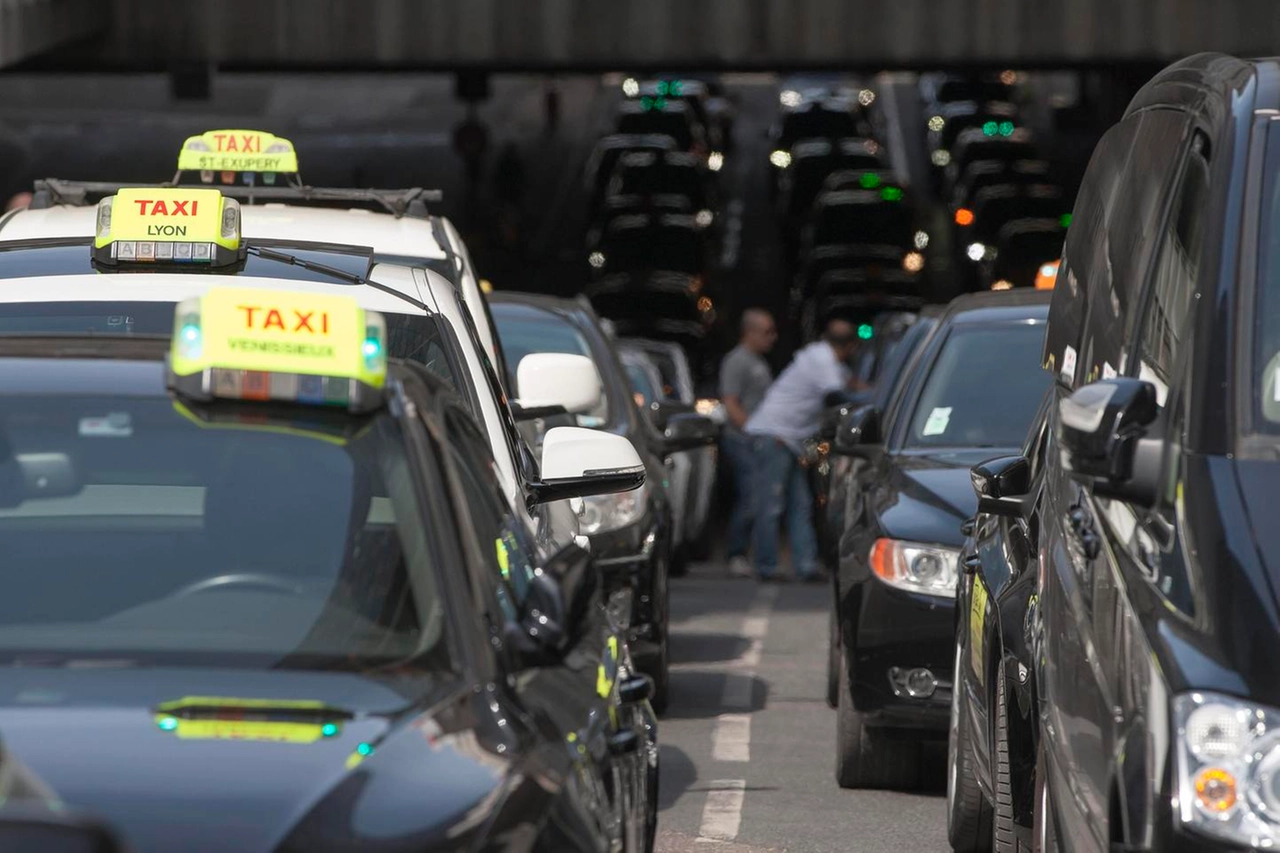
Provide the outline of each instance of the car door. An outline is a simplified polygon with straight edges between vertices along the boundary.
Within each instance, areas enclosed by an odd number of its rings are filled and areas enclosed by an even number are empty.
[[[974,551],[977,561],[968,595],[962,595],[958,603],[959,618],[968,622],[970,656],[962,665],[969,667],[968,685],[973,694],[964,698],[969,701],[970,741],[978,761],[994,767],[989,745],[993,742],[995,681],[1007,644],[1022,645],[1017,639],[1004,640],[1005,635],[1022,634],[1024,603],[1029,596],[1025,585],[1035,583],[1039,534],[1039,511],[1043,492],[1050,392],[1031,430],[1022,454],[1030,465],[1031,477],[1024,515],[1016,518],[980,513],[976,516],[974,528]]]
[[[624,831],[624,805],[637,801],[636,791],[622,791],[624,781],[633,788],[637,785],[633,768],[616,766],[610,748],[615,734],[634,720],[623,712],[618,700],[617,680],[625,648],[596,593],[570,633],[568,649],[554,661],[537,666],[514,665],[508,681],[519,703],[550,726],[568,751],[580,777],[580,785],[598,799],[597,810],[602,829],[612,838],[621,838]],[[587,553],[573,544],[546,559],[540,559],[525,527],[507,504],[493,472],[492,455],[478,429],[461,409],[449,408],[444,416],[450,433],[449,452],[461,478],[471,524],[480,543],[494,598],[507,623],[517,623],[530,585],[536,572],[592,571]]]

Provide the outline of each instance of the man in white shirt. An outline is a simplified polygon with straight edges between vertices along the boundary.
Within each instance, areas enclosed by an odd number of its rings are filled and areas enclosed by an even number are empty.
[[[822,338],[798,351],[786,369],[779,375],[744,429],[752,437],[756,468],[756,509],[753,530],[753,558],[758,577],[765,582],[777,578],[779,526],[786,512],[793,566],[798,580],[819,580],[817,546],[813,520],[813,497],[805,471],[800,464],[804,441],[815,433],[827,394],[850,387],[852,374],[846,364],[859,344],[853,324],[834,318],[827,323]]]

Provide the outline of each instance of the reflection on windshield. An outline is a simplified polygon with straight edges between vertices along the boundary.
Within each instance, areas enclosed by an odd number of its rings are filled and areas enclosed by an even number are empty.
[[[378,416],[353,435],[350,418],[322,414],[324,421],[268,420],[256,411],[252,425],[235,418],[210,420],[164,398],[42,397],[0,397],[0,473],[44,459],[59,458],[57,497],[11,495],[0,509],[0,574],[6,594],[0,598],[0,654],[23,660],[70,659],[108,654],[115,658],[193,663],[232,660],[296,668],[351,666],[406,659],[446,661],[440,609],[428,562],[427,535],[408,477],[403,443],[394,420]]]
[[[906,443],[907,447],[1022,447],[1051,377],[1040,366],[1038,354],[1043,346],[1044,323],[960,328],[953,329],[931,370],[916,405]]]

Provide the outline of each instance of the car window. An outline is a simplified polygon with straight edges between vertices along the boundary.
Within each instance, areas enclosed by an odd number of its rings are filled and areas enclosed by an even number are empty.
[[[904,446],[909,447],[1022,447],[1049,380],[1036,361],[1046,327],[1041,323],[1011,323],[996,325],[960,325],[953,328],[941,348],[919,393]]]
[[[539,310],[526,310],[521,306],[499,303],[494,306],[494,315],[499,334],[499,340],[510,375],[510,385],[515,391],[515,398],[519,399],[517,376],[519,363],[527,355],[538,353],[565,353],[585,356],[597,361],[586,338],[573,324],[554,314]],[[609,422],[610,403],[607,383],[606,392],[597,410],[574,416],[579,426],[598,427]]]
[[[434,581],[439,547],[454,532],[432,528],[417,496],[401,426],[388,415],[377,415],[356,432],[348,415],[290,413],[288,419],[259,415],[245,423],[233,407],[189,408],[166,397],[45,396],[30,394],[0,398],[0,480],[24,457],[58,461],[83,488],[69,495],[12,502],[13,488],[0,488],[0,547],[5,595],[0,598],[0,658],[43,654],[74,659],[104,655],[140,661],[169,660],[171,665],[220,665],[233,661],[264,667],[351,667],[377,662],[443,659],[443,610]]]
[[[1163,234],[1145,302],[1138,341],[1138,375],[1156,385],[1158,402],[1163,405],[1172,382],[1172,370],[1179,356],[1180,343],[1188,328],[1188,319],[1197,285],[1197,276],[1206,218],[1205,208],[1209,186],[1209,165],[1202,152],[1202,141],[1198,137],[1190,155]]]
[[[628,358],[623,360],[623,365],[628,377],[629,382],[637,397],[637,405],[645,407],[661,399],[658,389],[653,384],[649,371],[645,369],[643,364],[634,359]]]

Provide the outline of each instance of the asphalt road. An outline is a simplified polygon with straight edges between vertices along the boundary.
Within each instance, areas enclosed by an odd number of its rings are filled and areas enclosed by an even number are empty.
[[[879,851],[937,853],[949,850],[945,834],[945,752],[939,748],[929,759],[934,786],[915,793],[840,790],[834,779],[835,712],[824,703],[828,590],[827,586],[759,585],[752,580],[730,579],[721,564],[705,562],[672,584],[672,695],[669,711],[660,722],[661,776],[658,853],[721,851],[725,853],[875,853]]]

